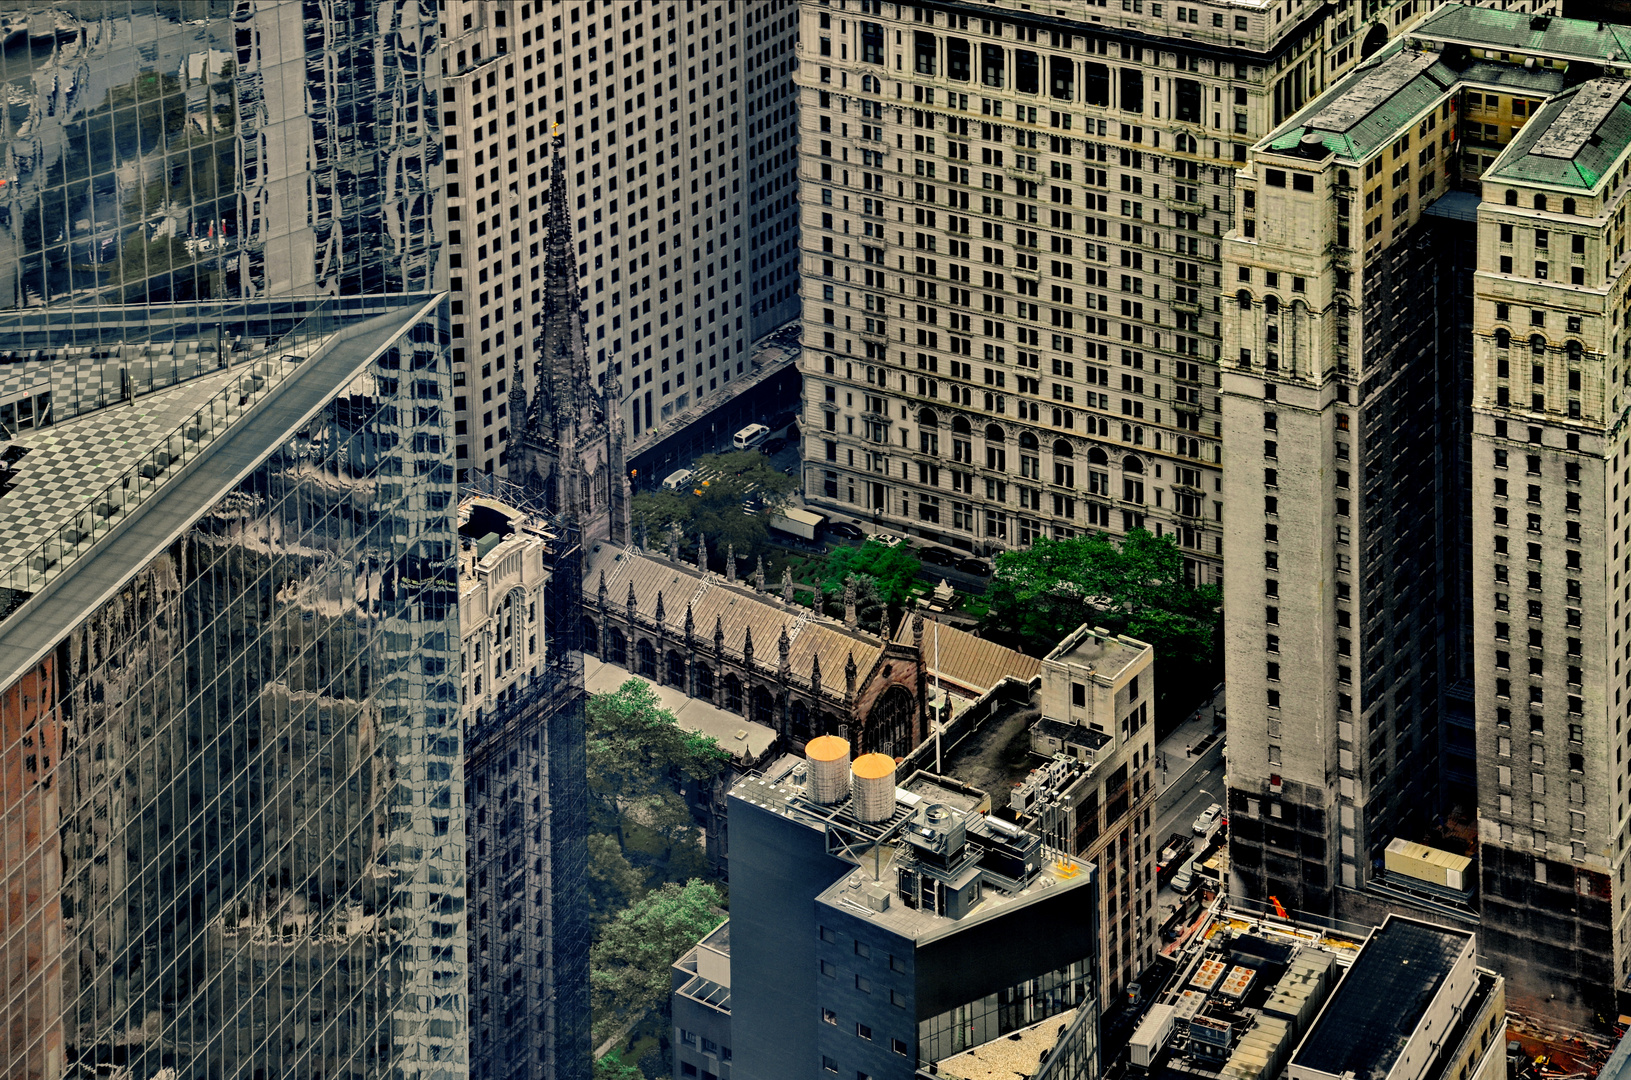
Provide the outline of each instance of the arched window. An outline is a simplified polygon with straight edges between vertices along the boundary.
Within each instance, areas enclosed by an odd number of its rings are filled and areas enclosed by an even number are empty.
[[[915,743],[917,706],[911,693],[900,686],[891,686],[873,707],[867,718],[863,741],[880,751],[896,757],[910,753]]]
[[[656,650],[648,639],[641,639],[638,643],[637,651],[638,663],[638,673],[644,677],[653,680],[657,679]]]
[[[1035,434],[1029,431],[1022,431],[1019,436],[1019,444],[1021,449],[1034,450],[1038,449],[1039,444]]]
[[[829,355],[824,357],[824,372],[827,374],[835,374],[835,361],[834,357]]]
[[[952,426],[953,432],[957,434],[971,434],[971,426],[969,420],[964,416],[958,415],[953,417]]]
[[[1005,440],[1005,432],[999,425],[991,424],[985,428],[985,437],[988,442],[1001,443]]]
[[[743,710],[742,685],[739,679],[733,672],[725,676],[723,681],[724,689],[724,707],[729,711],[740,714]]]
[[[1546,349],[1546,340],[1543,335],[1537,334],[1531,336],[1530,343],[1532,353],[1537,356],[1543,355]]]
[[[598,630],[597,625],[591,620],[585,618],[582,622],[582,628],[583,652],[598,655],[599,653]]]
[[[938,425],[938,420],[936,414],[931,410],[926,408],[919,411],[917,420],[920,426],[924,428],[936,428]]]
[[[1498,349],[1504,350],[1510,348],[1511,339],[1511,335],[1510,331],[1504,328],[1498,328],[1495,333],[1496,345]]]
[[[1091,464],[1100,465],[1108,465],[1108,455],[1102,447],[1096,445],[1089,448],[1088,455],[1088,459]]]
[[[1141,474],[1144,472],[1144,466],[1142,460],[1133,455],[1127,455],[1123,461],[1123,471],[1128,473]]]
[[[755,722],[774,728],[779,727],[776,721],[776,712],[775,699],[764,687],[754,687],[750,697],[751,710],[749,718]]]
[[[1564,215],[1576,215],[1576,201],[1572,198],[1564,198],[1562,205],[1562,211]]]
[[[620,629],[613,627],[609,633],[610,650],[609,660],[616,665],[626,667],[628,662],[627,638]]]
[[[1510,189],[1505,192],[1505,205],[1518,206],[1518,193],[1514,190]]]
[[[1545,195],[1536,193],[1533,199],[1534,209],[1540,211],[1545,211],[1547,208],[1547,200]]]
[[[1249,291],[1244,289],[1237,292],[1237,300],[1239,307],[1243,310],[1249,310],[1252,306],[1252,298]]]
[[[1279,308],[1279,302],[1276,296],[1270,295],[1266,295],[1263,300],[1263,308],[1266,315],[1274,315],[1278,314]]]
[[[667,665],[666,680],[669,685],[680,687],[684,687],[686,682],[686,664],[684,656],[677,651],[670,651],[667,655],[666,661]]]
[[[713,701],[715,690],[714,674],[712,669],[708,666],[699,664],[696,669],[696,688],[697,696],[705,700]]]
[[[1583,347],[1581,343],[1577,340],[1571,340],[1566,343],[1567,358],[1572,363],[1577,363],[1582,359]]]
[[[1058,439],[1053,445],[1053,452],[1056,457],[1065,458],[1069,458],[1073,457],[1074,449],[1072,445],[1068,440]]]

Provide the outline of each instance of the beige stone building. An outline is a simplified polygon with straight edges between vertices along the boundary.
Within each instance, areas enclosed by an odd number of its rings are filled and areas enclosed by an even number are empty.
[[[800,9],[798,68],[803,242],[806,499],[825,508],[958,548],[983,552],[1088,532],[1145,529],[1177,538],[1197,579],[1217,580],[1224,556],[1219,360],[1232,281],[1225,280],[1221,246],[1237,215],[1232,178],[1249,145],[1426,12],[1424,3],[1170,3],[1159,0],[982,5],[809,0]]]
[[[1480,920],[1483,950],[1506,974],[1515,1001],[1583,1014],[1609,1006],[1631,968],[1625,913],[1627,578],[1623,307],[1627,289],[1623,220],[1631,134],[1624,28],[1450,4],[1257,145],[1238,181],[1243,216],[1225,244],[1226,275],[1237,290],[1224,330],[1225,496],[1236,509],[1224,556],[1236,568],[1227,584],[1232,866],[1251,891],[1312,912],[1358,914],[1388,903]],[[1378,858],[1391,838],[1430,839],[1447,815],[1457,818],[1480,877],[1473,902],[1399,891]]]
[[[1101,985],[1113,1000],[1154,957],[1158,945],[1157,920],[1153,912],[1157,890],[1155,854],[1161,838],[1152,836],[1154,808],[1154,649],[1146,643],[1083,625],[1042,661],[1039,698],[1042,718],[1031,730],[1032,753],[1051,759],[1013,798],[1020,822],[1042,835],[1068,838],[1064,845],[1072,854],[1101,868],[1099,927]]]
[[[796,26],[793,0],[655,2],[651,0],[448,0],[441,12],[441,96],[440,107],[446,159],[448,286],[451,292],[459,473],[505,474],[514,366],[531,361],[546,313],[544,243],[552,133],[564,140],[587,358],[597,387],[618,380],[626,434],[631,444],[655,428],[703,410],[751,374],[748,342],[797,315],[794,96],[790,77]]]

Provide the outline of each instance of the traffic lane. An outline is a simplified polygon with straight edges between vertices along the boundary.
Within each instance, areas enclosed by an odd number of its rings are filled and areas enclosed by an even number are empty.
[[[1197,776],[1197,783],[1189,789],[1164,813],[1158,812],[1156,840],[1164,843],[1165,838],[1176,832],[1188,836],[1194,836],[1191,826],[1196,818],[1212,803],[1222,803],[1223,790],[1220,773],[1214,770]]]
[[[1203,753],[1198,764],[1192,766],[1192,770],[1183,780],[1176,782],[1160,794],[1157,801],[1157,816],[1162,815],[1179,800],[1183,798],[1198,785],[1204,785],[1210,780],[1214,785],[1214,789],[1222,793],[1223,741],[1219,740]],[[1169,769],[1181,766],[1184,760],[1166,750]]]

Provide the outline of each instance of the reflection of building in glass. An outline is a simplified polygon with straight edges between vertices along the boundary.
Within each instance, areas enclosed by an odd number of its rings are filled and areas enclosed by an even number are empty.
[[[456,552],[451,448],[439,404],[451,391],[440,305],[421,297],[349,305],[355,316],[311,306],[249,309],[276,346],[139,400],[136,408],[100,408],[7,442],[0,508],[0,746],[4,884],[12,948],[0,962],[4,1073],[52,1078],[121,1069],[131,1076],[461,1075],[464,1071],[463,766],[457,712]],[[174,312],[176,334],[217,308]]]
[[[431,226],[437,207],[441,151],[429,75],[436,46],[435,13],[405,0],[366,5],[259,3],[226,15],[187,20],[123,0],[91,0],[7,16],[13,31],[0,46],[0,245],[17,253],[0,268],[0,302],[22,307],[88,301],[124,303],[297,294],[358,294],[423,290],[433,285],[439,239]],[[14,32],[24,22],[52,30]]]
[[[466,498],[459,511],[462,726],[465,735],[470,939],[471,1076],[478,1078],[587,1078],[589,1071],[587,852],[587,787],[585,770],[582,654],[577,650],[580,547],[576,530],[493,498]]]

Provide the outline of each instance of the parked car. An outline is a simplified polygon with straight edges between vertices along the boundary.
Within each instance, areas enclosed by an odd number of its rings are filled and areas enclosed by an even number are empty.
[[[785,440],[778,438],[773,438],[762,444],[760,448],[761,453],[768,456],[776,454],[786,446]]]
[[[983,560],[975,558],[963,558],[956,563],[957,569],[965,573],[978,576],[989,576],[991,572],[990,564]]]
[[[922,563],[945,567],[955,566],[959,560],[957,555],[942,548],[926,547],[917,552]]]
[[[1205,836],[1217,825],[1222,813],[1222,805],[1214,803],[1207,807],[1195,820],[1192,825],[1192,830],[1196,835]]]
[[[826,527],[827,533],[832,536],[848,540],[863,540],[866,535],[859,527],[849,523],[841,522],[829,522]]]
[[[901,545],[905,542],[899,537],[886,533],[875,533],[871,538],[886,547],[893,548]]]

